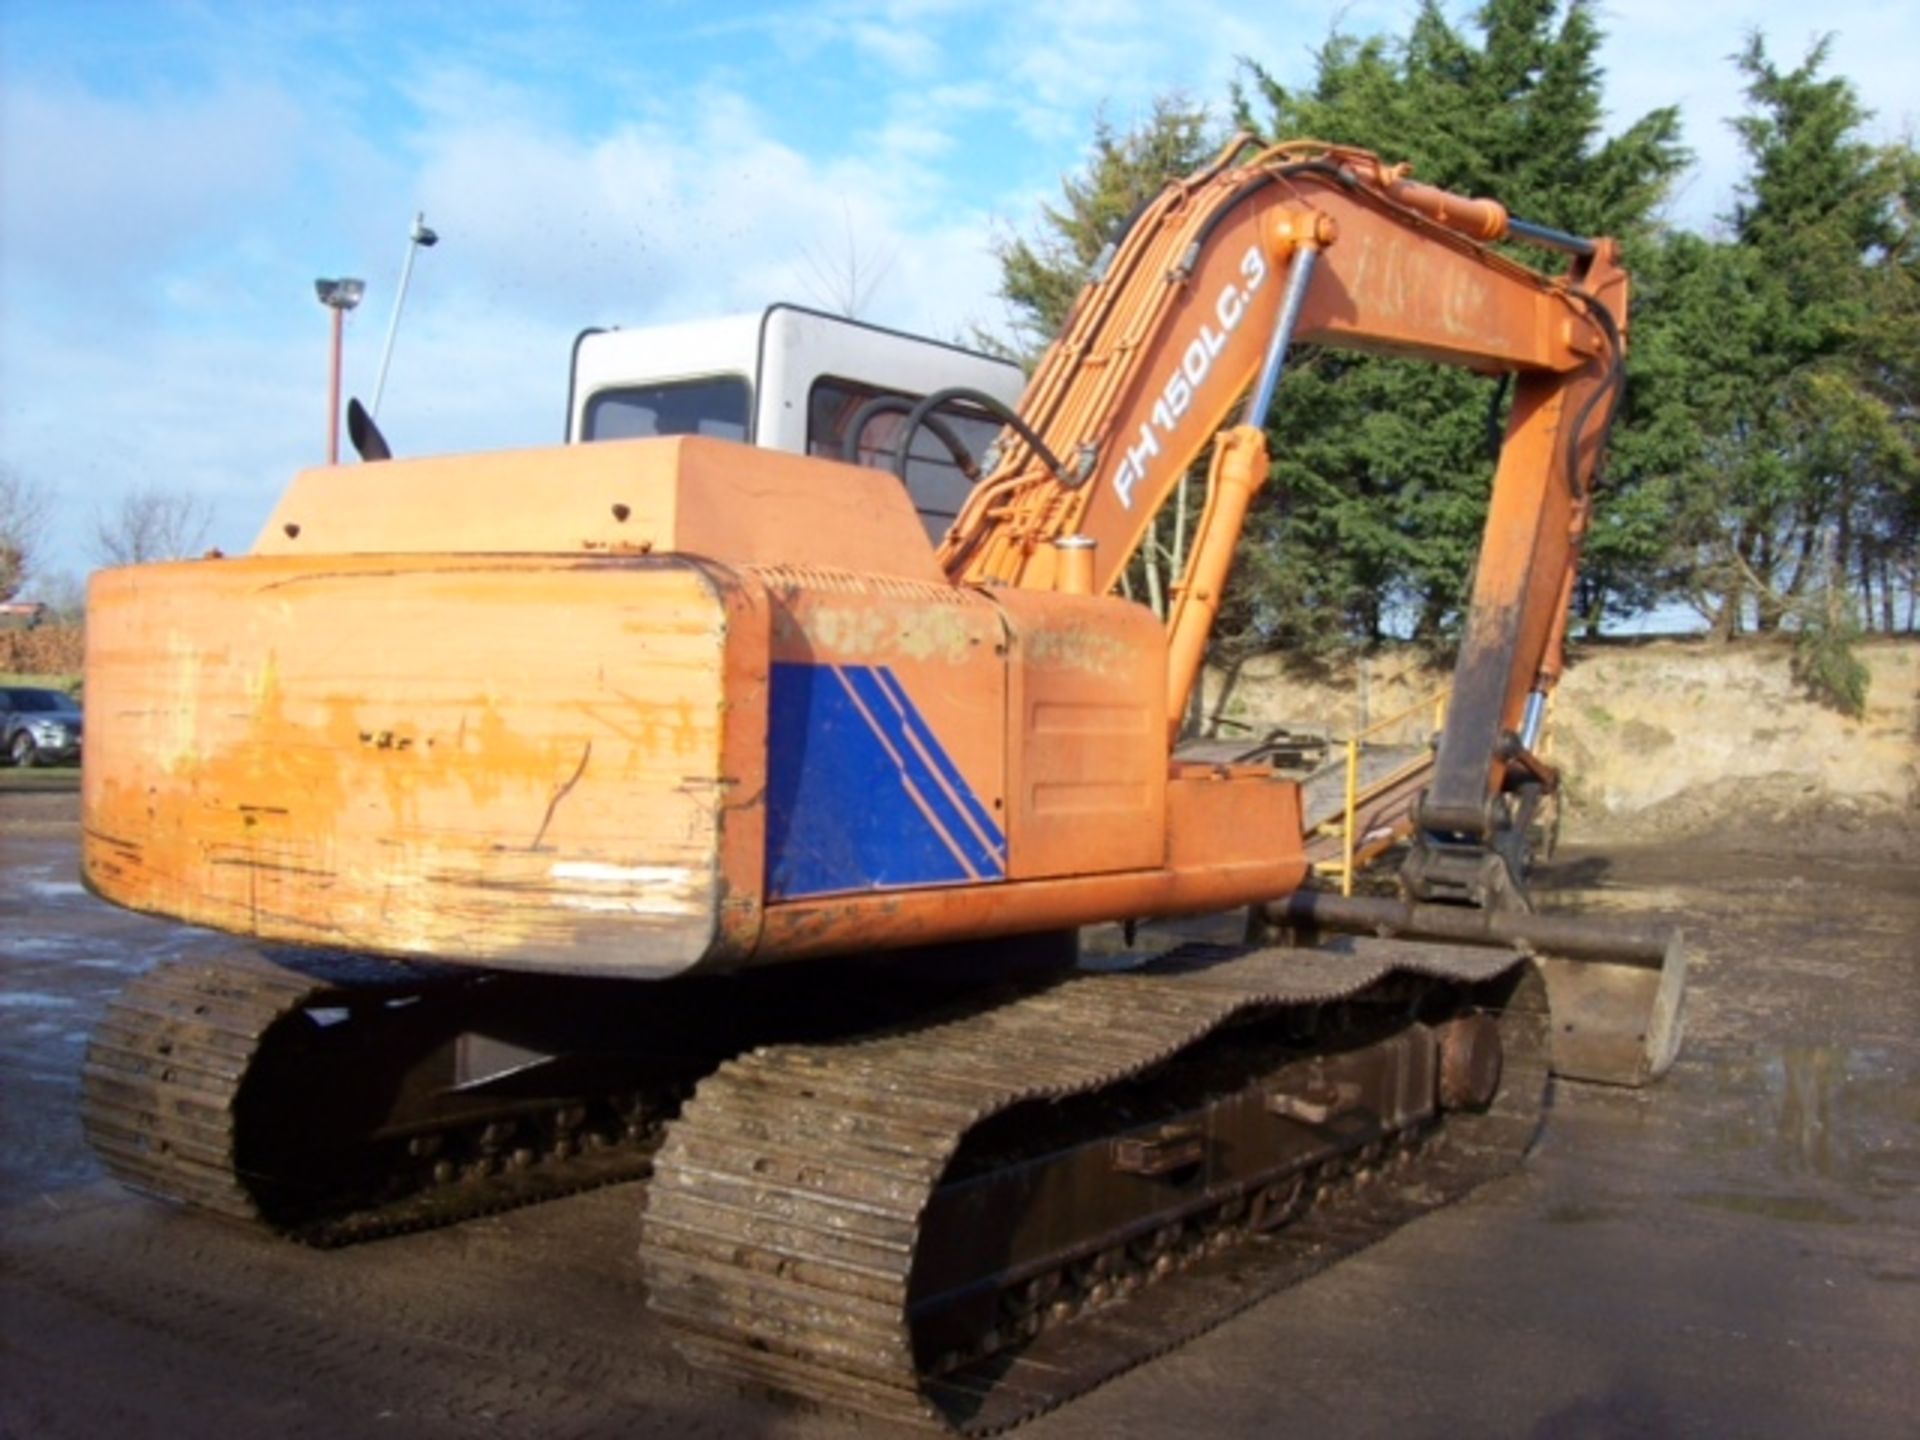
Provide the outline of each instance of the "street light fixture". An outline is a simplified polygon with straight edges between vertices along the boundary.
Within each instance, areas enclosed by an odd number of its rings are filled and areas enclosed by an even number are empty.
[[[364,293],[364,282],[357,278],[323,279],[315,280],[316,297],[332,311],[327,464],[338,465],[341,373],[342,367],[343,325],[345,313],[358,305]]]
[[[410,232],[402,275],[390,320],[370,413],[377,419],[383,394],[398,325],[407,294],[414,261],[418,250],[435,246],[439,238],[436,232],[425,224],[423,212],[417,213]]]

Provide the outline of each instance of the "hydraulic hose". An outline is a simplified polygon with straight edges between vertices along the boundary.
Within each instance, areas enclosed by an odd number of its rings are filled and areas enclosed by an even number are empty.
[[[918,430],[941,405],[959,401],[975,406],[1014,431],[1048,467],[1061,487],[1071,490],[1086,482],[1086,476],[1074,476],[1048,448],[1033,429],[1009,407],[990,394],[968,387],[951,387],[935,391],[923,398],[908,412],[907,421],[895,443],[893,470],[904,480],[907,459],[912,441]]]
[[[1502,408],[1510,390],[1513,376],[1510,370],[1501,374],[1489,401],[1485,424],[1487,453],[1497,462],[1503,443],[1503,428],[1501,422]]]
[[[1588,490],[1579,480],[1578,449],[1594,411],[1605,400],[1607,408],[1598,439],[1603,446],[1616,417],[1620,400],[1624,393],[1624,342],[1613,315],[1596,296],[1578,287],[1569,291],[1582,302],[1605,334],[1609,346],[1610,368],[1604,381],[1585,401],[1568,431],[1566,461],[1569,485],[1577,501],[1588,499]]]
[[[881,395],[870,398],[855,413],[848,425],[842,448],[842,458],[850,463],[859,464],[860,437],[871,420],[880,415],[893,413],[910,414],[914,403],[905,397],[896,395]],[[979,466],[964,443],[941,416],[928,415],[924,424],[942,443],[954,460],[956,465],[970,482],[977,481],[980,475]]]

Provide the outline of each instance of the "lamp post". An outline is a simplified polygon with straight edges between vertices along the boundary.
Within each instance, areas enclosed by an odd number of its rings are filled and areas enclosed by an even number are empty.
[[[424,213],[417,213],[410,232],[403,270],[383,349],[381,362],[370,413],[377,419],[386,381],[397,329],[409,286],[411,273],[417,251],[437,245],[439,237],[436,232],[424,223]]]
[[[344,315],[358,304],[364,294],[364,282],[358,278],[316,279],[315,286],[317,298],[332,311],[327,464],[337,466],[339,453],[340,398]]]

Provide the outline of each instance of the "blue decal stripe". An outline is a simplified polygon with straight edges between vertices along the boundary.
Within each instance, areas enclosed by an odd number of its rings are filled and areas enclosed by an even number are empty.
[[[908,745],[921,766],[915,780],[924,788],[936,789],[944,802],[943,814],[954,834],[961,836],[976,867],[995,878],[1005,875],[1004,842],[990,820],[984,831],[975,818],[984,813],[973,793],[890,669],[886,667],[863,668],[863,674],[886,703],[899,740]]]
[[[1003,869],[1006,845],[1004,834],[934,735],[892,671],[879,666],[873,673],[877,681],[888,693],[908,730],[924,753],[929,756],[950,791],[964,807],[973,828]]]
[[[909,742],[903,712],[893,703],[881,677],[886,673],[877,667],[849,666],[839,672],[853,687],[887,749],[899,757],[910,788],[930,805],[941,832],[956,844],[956,851],[972,873],[997,876],[1004,872],[1004,863],[967,824],[965,813],[923,758],[921,745]]]
[[[928,806],[910,791],[907,774],[894,748],[882,744],[876,723],[857,701],[851,684],[825,666],[776,661],[772,667],[768,712],[766,892],[770,900],[974,882],[980,877],[958,860],[951,842],[933,825]]]
[[[886,706],[902,742],[909,745],[922,764],[928,784],[936,785],[946,805],[944,812],[957,835],[963,835],[975,862],[996,875],[1004,870],[1004,858],[999,849],[981,829],[966,803],[972,796],[963,778],[957,774],[944,750],[900,689],[899,680],[885,667],[877,667],[870,672],[871,682],[880,693],[879,704]]]
[[[929,780],[925,765],[907,744],[898,728],[892,724],[883,697],[872,694],[872,667],[854,666],[830,666],[830,671],[846,692],[857,714],[863,719],[886,756],[898,770],[900,783],[911,801],[969,878],[979,878],[982,868],[967,852],[964,829],[955,825],[952,805]]]

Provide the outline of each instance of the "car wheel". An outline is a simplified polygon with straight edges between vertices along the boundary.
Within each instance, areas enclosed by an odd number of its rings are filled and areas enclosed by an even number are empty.
[[[16,735],[10,749],[10,754],[14,764],[23,768],[32,766],[36,763],[37,755],[34,741],[28,733],[22,732]]]

